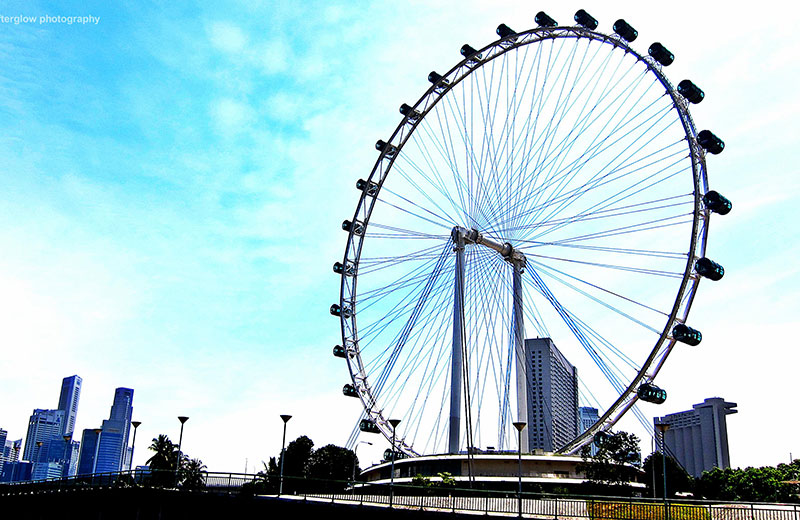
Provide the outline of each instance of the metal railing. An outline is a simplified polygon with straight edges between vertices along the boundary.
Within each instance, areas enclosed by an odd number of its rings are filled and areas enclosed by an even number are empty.
[[[656,499],[588,496],[551,495],[536,493],[523,493],[521,501],[515,492],[401,485],[373,485],[349,481],[319,480],[284,476],[284,495],[278,495],[279,477],[274,475],[212,472],[191,475],[179,474],[177,481],[174,471],[134,471],[102,473],[64,478],[0,484],[0,496],[101,488],[146,487],[184,491],[246,495],[264,495],[293,500],[328,502],[346,505],[386,507],[432,511],[477,513],[560,519],[623,520],[800,520],[800,504],[722,502],[679,499],[665,501]]]

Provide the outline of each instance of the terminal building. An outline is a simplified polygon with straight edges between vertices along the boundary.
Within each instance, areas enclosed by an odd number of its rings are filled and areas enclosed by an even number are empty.
[[[666,453],[674,457],[693,477],[700,477],[704,471],[708,471],[716,467],[723,469],[730,467],[726,416],[737,412],[736,403],[726,402],[722,397],[706,398],[703,403],[695,404],[691,410],[654,418],[654,424],[669,425],[664,434],[663,442],[666,446]]]

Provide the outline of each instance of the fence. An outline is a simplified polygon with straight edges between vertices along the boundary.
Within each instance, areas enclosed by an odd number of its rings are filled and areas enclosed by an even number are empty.
[[[359,483],[284,477],[284,498],[293,500],[316,501],[358,506],[368,505],[416,510],[511,515],[562,520],[800,520],[800,504],[786,504],[700,501],[680,499],[665,501],[644,498],[590,497],[523,493],[521,497],[517,493],[455,488],[425,488],[403,485],[367,485]],[[205,472],[193,476],[167,471],[128,471],[116,473],[103,473],[65,478],[0,484],[0,496],[96,488],[155,487],[197,492],[278,496],[280,477],[260,474]]]

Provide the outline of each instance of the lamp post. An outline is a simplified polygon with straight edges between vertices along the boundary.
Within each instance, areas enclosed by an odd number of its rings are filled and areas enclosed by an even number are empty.
[[[134,430],[131,449],[130,468],[128,469],[132,470],[134,469],[133,458],[135,450],[135,443],[137,430],[141,423],[141,421],[131,421],[131,425],[133,426]]]
[[[662,460],[663,482],[663,488],[664,494],[663,498],[665,514],[664,517],[667,520],[669,519],[669,511],[667,503],[667,492],[666,473],[665,438],[664,440],[665,433],[669,428],[669,424],[660,423],[656,423],[655,426],[657,430],[661,433],[661,448]]]
[[[287,423],[293,417],[290,415],[284,415],[286,414],[280,416],[283,422],[283,435],[280,467],[279,496],[283,493],[284,473],[285,451],[285,446]]]
[[[522,471],[521,458],[522,436],[522,432],[526,426],[526,422],[514,422],[513,425],[517,429],[518,433],[518,516],[521,517],[522,515]]]
[[[178,472],[181,464],[182,458],[182,438],[184,426],[185,422],[190,418],[186,416],[178,416],[178,420],[180,421],[181,425],[180,433],[179,437],[178,454],[178,459],[176,463],[175,474],[175,485],[177,488],[178,480]]]
[[[353,485],[354,485],[356,476],[356,468],[358,459],[357,458],[357,450],[359,445],[363,443],[365,444],[372,445],[372,443],[368,441],[359,441],[356,445],[354,449],[353,471],[352,478]]]
[[[389,422],[393,429],[392,435],[391,452],[391,463],[390,486],[390,509],[393,504],[393,490],[394,470],[394,466],[396,455],[395,451],[396,433],[396,428],[402,420],[399,419],[390,419]]]

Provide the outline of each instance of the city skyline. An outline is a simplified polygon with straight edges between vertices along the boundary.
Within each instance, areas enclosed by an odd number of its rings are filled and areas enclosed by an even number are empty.
[[[84,378],[74,432],[98,426],[108,412],[108,397],[117,388],[136,388],[135,420],[140,420],[134,466],[147,460],[150,440],[162,432],[176,442],[181,428],[176,416],[187,415],[183,450],[218,470],[258,469],[281,449],[282,414],[291,414],[286,439],[308,434],[318,444],[344,444],[362,408],[340,393],[350,374],[329,352],[339,341],[338,324],[327,312],[340,290],[330,265],[341,257],[345,241],[339,224],[354,213],[356,180],[368,174],[375,160],[374,141],[387,137],[399,120],[398,105],[417,99],[428,86],[427,74],[456,64],[461,45],[490,43],[500,22],[520,30],[534,26],[533,17],[540,8],[559,21],[568,21],[577,8],[586,7],[606,31],[621,16],[638,28],[637,50],[660,40],[675,54],[675,63],[664,71],[675,82],[689,77],[704,89],[707,99],[691,111],[698,128],[710,128],[726,141],[726,152],[709,160],[709,179],[734,203],[731,215],[712,221],[708,251],[726,267],[724,280],[702,284],[690,316],[704,334],[700,346],[677,348],[655,382],[669,393],[666,404],[641,406],[647,418],[679,412],[710,395],[723,395],[739,404],[740,415],[729,426],[730,459],[733,467],[782,463],[800,450],[793,435],[797,419],[784,413],[798,355],[787,347],[800,312],[796,199],[800,193],[795,167],[798,105],[790,88],[798,82],[798,48],[789,28],[780,25],[758,34],[743,30],[749,13],[681,2],[670,10],[625,1],[596,7],[544,2],[535,5],[509,1],[488,5],[447,2],[436,5],[378,3],[358,10],[343,1],[294,6],[268,2],[259,7],[70,6],[9,1],[2,14],[61,15],[73,10],[100,17],[97,25],[3,25],[0,41],[9,51],[0,103],[0,151],[4,158],[0,213],[9,224],[0,229],[0,307],[6,353],[35,353],[40,360],[35,377],[16,363],[0,377],[4,392],[0,424],[11,440],[22,437],[33,408],[54,404],[52,383],[71,373]],[[372,435],[358,453],[365,466],[378,460],[388,443]],[[775,20],[797,17],[798,6],[765,5],[760,15]],[[236,429],[243,423],[260,434],[255,438]]]

